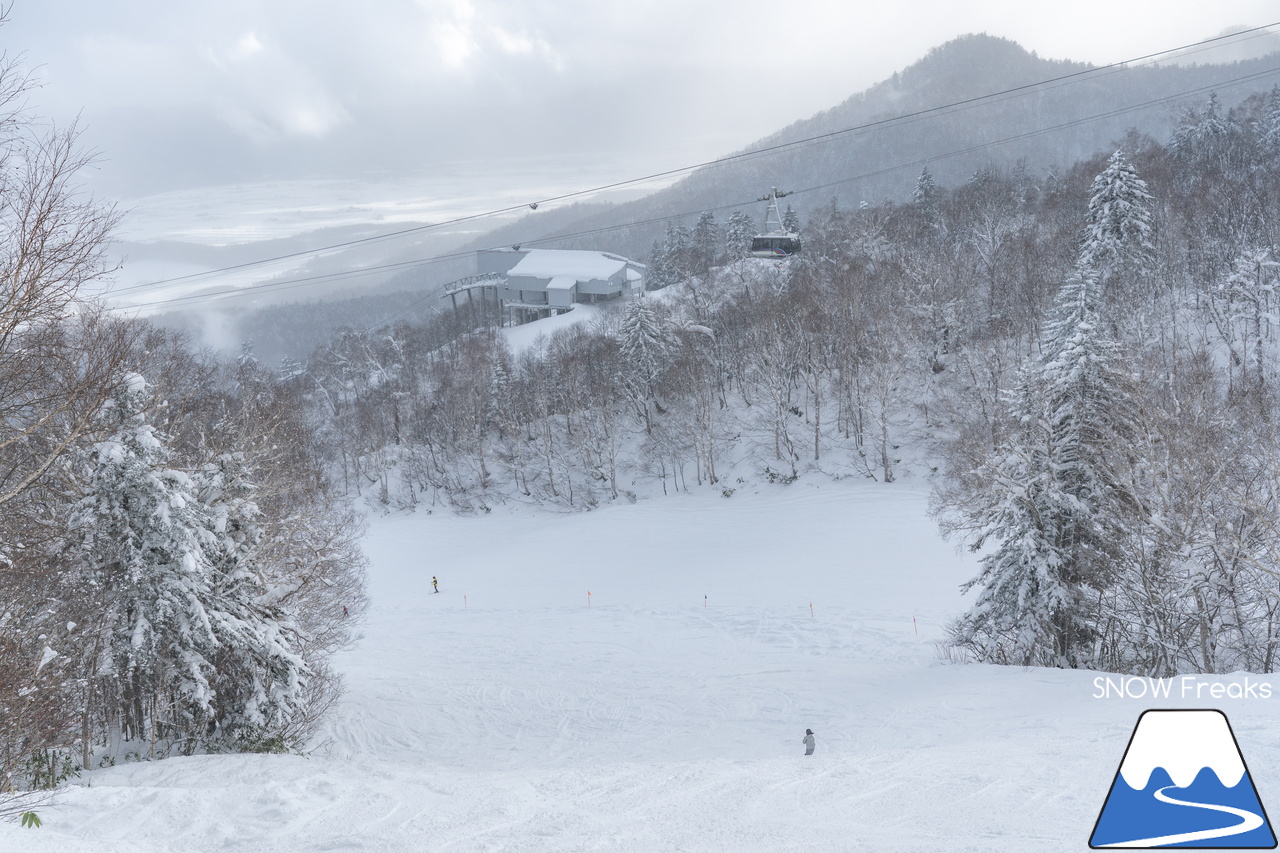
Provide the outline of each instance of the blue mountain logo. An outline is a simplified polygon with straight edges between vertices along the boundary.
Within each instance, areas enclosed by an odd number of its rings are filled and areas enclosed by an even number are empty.
[[[1127,848],[1131,849],[1188,848],[1275,849],[1277,841],[1225,714],[1217,710],[1149,710],[1140,715],[1088,845],[1095,849]]]

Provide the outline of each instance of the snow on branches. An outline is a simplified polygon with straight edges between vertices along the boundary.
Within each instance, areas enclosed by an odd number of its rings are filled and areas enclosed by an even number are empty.
[[[1077,270],[1060,290],[1047,328],[1043,358],[1023,371],[1020,389],[1011,404],[1016,430],[984,474],[996,499],[975,511],[975,550],[992,541],[995,549],[981,559],[981,572],[965,588],[981,587],[976,603],[955,627],[956,641],[975,650],[984,659],[1029,665],[1078,666],[1088,662],[1096,631],[1085,616],[1089,590],[1102,588],[1109,578],[1120,511],[1125,499],[1113,456],[1131,427],[1128,414],[1131,407],[1124,378],[1116,367],[1116,349],[1101,324],[1099,284],[1091,271]]]
[[[101,665],[92,673],[105,693],[116,692],[122,732],[139,737],[163,725],[168,734],[215,740],[278,724],[298,705],[307,670],[297,651],[301,639],[288,614],[266,603],[272,596],[255,565],[259,514],[240,463],[231,455],[191,476],[169,467],[166,441],[146,419],[147,386],[139,374],[123,376],[116,394],[104,412],[108,434],[88,451],[87,494],[71,509],[70,526],[80,577],[96,601],[96,625],[90,626],[102,648]]]
[[[1152,198],[1147,186],[1120,149],[1111,156],[1105,170],[1093,180],[1084,236],[1080,252],[1080,266],[1095,272],[1106,286],[1122,290],[1133,287],[1132,279],[1149,269],[1153,261],[1151,204]]]

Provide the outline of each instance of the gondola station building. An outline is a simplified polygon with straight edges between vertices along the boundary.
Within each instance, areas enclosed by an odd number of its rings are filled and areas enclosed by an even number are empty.
[[[624,299],[643,292],[645,265],[618,255],[598,251],[543,249],[511,249],[483,250],[477,253],[477,271],[479,276],[501,278],[496,287],[498,297],[514,322],[519,323],[544,318],[568,309],[575,303],[593,303]]]

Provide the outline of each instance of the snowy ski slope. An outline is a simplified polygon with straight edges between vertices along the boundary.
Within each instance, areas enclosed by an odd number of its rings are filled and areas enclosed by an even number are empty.
[[[937,538],[922,483],[800,482],[787,486],[742,487],[729,499],[713,489],[577,514],[498,510],[479,519],[427,513],[374,520],[369,542],[373,607],[361,644],[340,659],[350,690],[328,729],[329,742],[310,756],[207,756],[125,764],[87,774],[42,812],[44,829],[0,828],[0,851],[92,853],[175,851],[635,851],[1083,851],[1136,719],[1146,707],[1204,707],[1204,701],[1095,699],[1094,673],[950,665],[934,649],[946,620],[967,606],[957,587],[974,572],[974,561]],[[1231,720],[1264,803],[1280,810],[1280,751],[1271,722],[1275,700],[1219,701]],[[805,759],[800,741],[806,727],[816,730],[817,752]]]

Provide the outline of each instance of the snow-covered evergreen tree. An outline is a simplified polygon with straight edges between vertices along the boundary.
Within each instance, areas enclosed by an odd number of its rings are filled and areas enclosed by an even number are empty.
[[[628,304],[618,334],[622,381],[646,425],[646,430],[651,429],[651,416],[650,403],[654,396],[656,386],[668,368],[675,344],[674,335],[657,316],[643,297]]]
[[[293,588],[281,578],[274,587],[258,558],[262,537],[261,514],[242,454],[228,453],[202,468],[194,478],[209,530],[206,551],[212,570],[208,610],[217,648],[214,654],[215,715],[209,738],[235,746],[284,748],[278,736],[303,703],[308,669],[301,656],[303,639],[291,613],[281,602],[282,594]]]
[[[1132,287],[1130,279],[1148,269],[1152,262],[1152,234],[1151,193],[1121,150],[1117,150],[1110,158],[1106,168],[1093,182],[1080,258],[1081,266],[1092,271],[1101,279],[1104,289]]]
[[[507,355],[501,352],[496,354],[492,361],[490,381],[485,403],[485,421],[491,427],[496,429],[503,436],[512,424],[512,389],[511,372],[507,365]]]
[[[193,476],[167,467],[168,453],[164,438],[146,421],[147,385],[140,375],[125,376],[106,411],[110,434],[90,450],[86,493],[71,512],[72,547],[81,579],[99,610],[93,628],[99,652],[93,677],[105,695],[114,695],[123,736],[194,739],[193,745],[249,745],[271,741],[301,706],[308,668],[301,657],[302,638],[279,598],[290,590],[274,586],[256,558],[261,537],[260,516],[241,457],[227,454]]]
[[[725,234],[725,248],[727,257],[731,262],[745,257],[749,254],[752,240],[756,232],[756,227],[750,216],[740,211],[735,211],[729,218]]]
[[[684,225],[668,223],[662,251],[662,264],[665,270],[667,284],[673,284],[687,280],[692,273],[691,264],[690,233]]]
[[[651,249],[645,280],[646,290],[660,290],[675,282],[668,268],[662,244],[655,241]]]
[[[912,197],[912,206],[919,223],[919,236],[926,238],[941,226],[941,193],[929,169],[926,165],[920,172]]]
[[[1078,637],[1087,636],[1087,626],[1078,624],[1080,593],[1066,578],[1067,558],[1061,546],[1057,521],[1068,513],[1070,501],[1053,474],[1050,431],[1043,396],[1031,371],[1024,371],[1020,391],[1011,406],[1019,428],[1016,434],[983,474],[998,500],[981,513],[981,527],[972,545],[975,551],[993,540],[996,548],[980,560],[980,573],[962,587],[966,591],[978,587],[977,599],[968,612],[952,626],[953,640],[984,661],[1023,665],[1054,665],[1079,655]]]
[[[185,473],[167,468],[165,443],[146,419],[147,385],[140,375],[126,375],[105,413],[110,425],[109,437],[93,446],[87,493],[74,508],[70,520],[85,584],[93,590],[98,608],[101,669],[93,675],[113,681],[118,691],[121,728],[126,737],[147,735],[163,712],[166,722],[187,728],[205,725],[214,717],[214,658],[218,644],[208,603],[212,596],[214,571],[207,554],[213,539],[192,481]]]
[[[918,207],[929,207],[937,204],[940,194],[936,183],[928,167],[924,166],[918,176],[912,197],[912,203]]]
[[[798,213],[788,204],[783,213],[781,219],[784,231],[791,234],[799,234],[801,229],[801,221]]]
[[[1078,270],[1060,290],[1046,334],[1044,357],[1026,372],[1012,414],[1020,427],[985,473],[997,499],[976,511],[975,550],[992,541],[996,548],[981,560],[981,573],[966,586],[982,588],[974,606],[955,626],[956,639],[984,659],[1013,663],[1076,666],[1088,663],[1095,632],[1086,605],[1089,590],[1104,587],[1112,570],[1118,531],[1130,503],[1119,484],[1113,461],[1130,426],[1128,391],[1115,363],[1115,346],[1107,337],[1100,322],[1101,302],[1097,278],[1088,270]]]
[[[712,212],[704,212],[700,216],[692,232],[690,249],[692,273],[699,275],[705,275],[718,260],[719,228]]]
[[[1120,522],[1128,498],[1118,484],[1115,461],[1132,432],[1135,416],[1128,380],[1119,367],[1118,347],[1104,328],[1101,286],[1089,271],[1077,270],[1061,288],[1046,330],[1047,345],[1039,370],[1051,432],[1055,474],[1079,506],[1066,528],[1074,570],[1079,582],[1093,584],[1105,577],[1114,538],[1110,524]]]
[[[1180,158],[1211,158],[1221,150],[1229,134],[1235,129],[1230,119],[1221,116],[1216,92],[1211,94],[1203,109],[1189,108],[1183,111],[1169,145],[1170,151]]]
[[[674,342],[672,334],[648,305],[644,297],[628,303],[619,331],[621,355],[629,367],[629,371],[645,384],[651,386],[657,382],[665,371]]]

